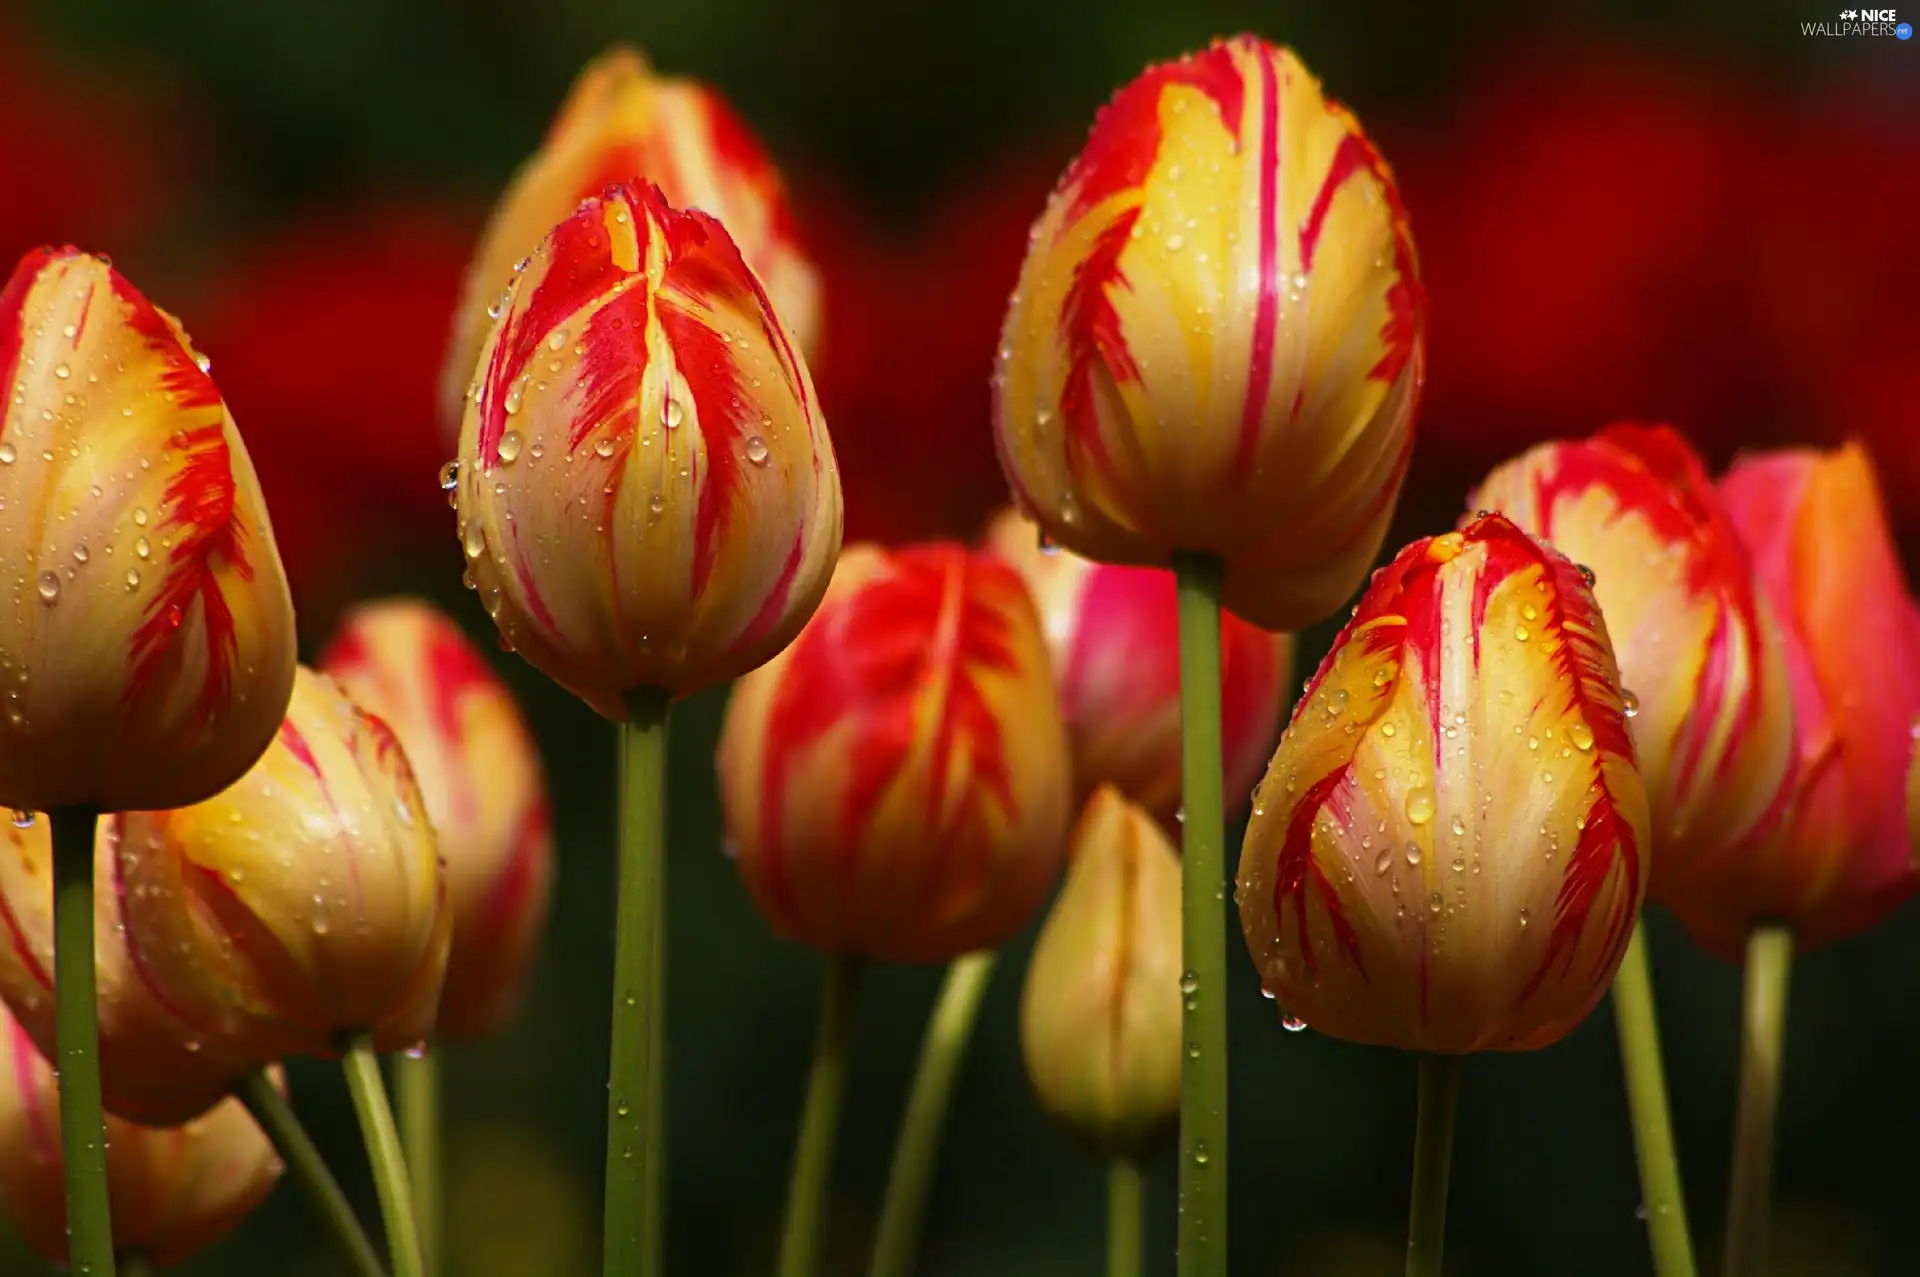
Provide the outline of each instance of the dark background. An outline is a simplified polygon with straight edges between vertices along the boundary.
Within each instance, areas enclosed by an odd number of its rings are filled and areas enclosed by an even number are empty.
[[[460,272],[487,204],[539,136],[578,65],[617,38],[638,42],[662,68],[709,78],[761,131],[790,174],[828,286],[827,341],[816,371],[845,470],[852,532],[887,537],[966,533],[1002,494],[988,442],[984,384],[998,308],[1047,185],[1106,95],[1145,64],[1243,28],[1292,44],[1368,125],[1402,178],[1433,301],[1432,384],[1396,541],[1450,524],[1476,473],[1522,444],[1624,415],[1677,419],[1718,462],[1742,445],[1866,438],[1909,535],[1920,489],[1920,43],[1802,36],[1800,22],[1834,19],[1832,0],[1709,0],[1678,16],[1653,3],[1275,5],[1239,0],[993,0],[926,6],[869,0],[490,1],[18,0],[0,13],[0,254],[56,239],[103,251],[185,322],[212,361],[263,477],[313,652],[348,599],[397,589],[434,595],[491,647],[484,619],[456,584],[460,563],[434,473],[448,451],[432,420],[432,388]],[[449,1056],[451,1277],[567,1277],[594,1272],[610,934],[612,729],[514,659],[499,655],[545,745],[559,832],[559,892],[534,997],[512,1032]],[[769,1273],[820,973],[814,957],[768,937],[722,854],[710,760],[723,693],[676,712],[671,799],[672,1271],[692,1277]],[[1778,1277],[1920,1273],[1912,1204],[1920,1187],[1920,924],[1908,909],[1876,933],[1808,957],[1795,969],[1778,1174]],[[1414,1100],[1411,1060],[1280,1028],[1234,947],[1234,1273],[1352,1277],[1400,1271]],[[1605,1011],[1548,1052],[1469,1062],[1456,1158],[1449,1248],[1456,1273],[1612,1277],[1649,1272],[1611,1022]],[[1103,1271],[1102,1173],[1034,1111],[1018,1057],[1014,1013],[1029,934],[1005,954],[959,1091],[924,1242],[925,1277],[1087,1277]],[[1698,953],[1662,914],[1652,936],[1679,1138],[1703,1259],[1716,1252],[1736,1068],[1737,972]],[[858,1273],[936,970],[895,968],[868,981],[836,1184],[833,1274]],[[231,1239],[182,1272],[328,1274],[298,1198],[285,1187]],[[326,1066],[295,1066],[295,1096],[371,1219],[372,1202],[343,1089]],[[1172,1165],[1163,1154],[1152,1180],[1153,1273],[1172,1273]],[[6,1253],[0,1272],[38,1274],[33,1259]]]

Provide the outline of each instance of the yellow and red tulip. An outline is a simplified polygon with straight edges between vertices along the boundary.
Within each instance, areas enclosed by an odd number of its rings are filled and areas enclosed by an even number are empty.
[[[70,249],[39,249],[25,256],[0,292],[0,556],[12,588],[0,613],[0,805],[31,811],[83,805],[112,809],[164,808],[200,801],[238,778],[270,741],[288,701],[296,638],[290,597],[250,462],[219,392],[177,321],[154,306],[105,261]]]
[[[421,600],[395,599],[359,606],[347,616],[319,665],[356,703],[392,728],[414,773],[446,868],[454,934],[435,1028],[443,1037],[472,1037],[495,1031],[516,1011],[546,922],[553,869],[553,839],[544,778],[533,739],[509,691],[451,619]]]
[[[521,260],[586,197],[600,195],[609,185],[647,180],[659,185],[673,206],[702,208],[722,222],[760,280],[799,348],[811,354],[820,304],[817,278],[797,245],[794,220],[780,176],[758,139],[719,93],[697,80],[656,75],[638,50],[616,46],[585,67],[559,110],[539,150],[522,165],[499,200],[471,264],[442,379],[442,405],[447,422],[457,425],[494,307]]]
[[[1258,792],[1244,846],[1237,891],[1243,929],[1265,987],[1287,1012],[1340,1039],[1437,1053],[1538,1048],[1569,1032],[1605,994],[1633,931],[1647,880],[1649,817],[1606,625],[1578,566],[1491,514],[1455,532],[1414,542],[1378,573],[1297,707]]]
[[[1041,904],[1059,869],[1071,798],[1069,759],[1038,618],[1021,578],[997,557],[946,542],[893,550],[857,545],[843,554],[823,606],[792,646],[736,686],[717,755],[723,808],[743,880],[774,930],[824,952],[903,962],[939,962],[1000,943],[1024,924]]]
[[[1330,100],[1293,53],[1244,35],[1142,73],[1107,105],[1039,220],[1005,322],[995,381],[997,446],[1018,505],[1064,548],[1103,562],[1166,567],[1173,551],[1209,552],[1224,559],[1226,606],[1267,629],[1290,630],[1325,617],[1350,595],[1377,553],[1406,470],[1424,361],[1426,306],[1411,235],[1391,174],[1350,113]]]
[[[1802,950],[1858,932],[1879,921],[1916,888],[1915,846],[1909,825],[1908,797],[1916,718],[1920,718],[1920,622],[1890,532],[1872,464],[1861,447],[1849,445],[1833,452],[1798,450],[1756,455],[1737,464],[1719,485],[1722,498],[1748,548],[1785,645],[1793,705],[1797,774],[1783,828],[1758,845],[1700,867],[1662,899],[1705,947],[1737,961],[1749,931],[1761,923],[1787,924]]]
[[[385,723],[355,706],[331,679],[301,667],[285,722],[270,749],[240,781],[207,802],[179,810],[118,814],[109,821],[130,954],[170,1008],[221,1049],[259,1063],[297,1054],[330,1055],[339,1034],[369,1030],[383,1052],[412,1046],[432,1029],[448,953],[451,922],[445,879],[425,805],[402,749]]]
[[[1176,850],[1154,818],[1109,785],[1094,792],[1072,834],[1066,880],[1045,921],[1030,960],[1021,1005],[1021,1040],[1028,1076],[1043,1107],[1060,1123],[1099,1151],[1116,1155],[1143,1156],[1174,1119],[1179,1110],[1182,1034],[1180,871]]]
[[[720,223],[703,212],[670,208],[657,186],[643,183],[610,188],[555,227],[514,281],[482,354],[463,423],[456,481],[460,531],[470,576],[504,640],[542,671],[610,718],[624,720],[623,694],[647,686],[679,695],[736,678],[787,645],[819,603],[841,541],[841,498],[831,445],[804,361],[757,279]]]
[[[1108,782],[1164,823],[1172,823],[1181,804],[1180,674],[1174,580],[1168,571],[1101,564],[1038,542],[1035,526],[1015,511],[1001,515],[989,530],[988,545],[1022,573],[1039,608],[1072,753],[1078,793],[1084,797]],[[1221,620],[1223,790],[1233,804],[1246,794],[1266,763],[1282,716],[1292,659],[1291,638],[1266,632],[1228,613]]]
[[[1546,443],[1493,471],[1469,503],[1493,508],[1595,573],[1593,591],[1606,616],[1623,683],[1638,703],[1631,730],[1648,794],[1658,855],[1649,889],[1656,900],[1712,861],[1736,857],[1779,824],[1790,792],[1794,759],[1792,707],[1782,644],[1769,606],[1761,596],[1748,555],[1698,455],[1671,427],[1620,424],[1584,440]]]
[[[270,1143],[237,1099],[227,1098],[199,1119],[160,1129],[109,1116],[106,1123],[107,1171],[114,1247],[123,1254],[137,1253],[158,1267],[170,1268],[225,1237],[270,1194],[283,1169]],[[54,1264],[68,1264],[67,1205],[63,1188],[59,1084],[55,1073],[25,1030],[0,1010],[0,1213],[24,1241]]]

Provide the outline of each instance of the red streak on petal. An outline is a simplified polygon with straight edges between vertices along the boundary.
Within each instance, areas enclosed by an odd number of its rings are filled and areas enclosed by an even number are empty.
[[[28,320],[24,312],[25,302],[41,271],[53,257],[53,250],[43,247],[29,252],[20,260],[4,287],[0,289],[0,430],[10,414],[7,410],[15,384]]]
[[[1122,89],[1098,115],[1087,143],[1064,175],[1059,189],[1074,192],[1067,220],[1074,221],[1112,195],[1144,184],[1163,142],[1160,112],[1165,91],[1177,85],[1199,89],[1215,102],[1223,127],[1239,141],[1245,83],[1231,53],[1237,45],[1267,63],[1272,57],[1265,44],[1251,37],[1238,37],[1182,59],[1150,67]]]
[[[53,988],[53,982],[50,974],[39,961],[21,923],[11,906],[11,902],[5,893],[0,893],[0,925],[4,925],[13,951],[23,969],[33,981],[50,992]]]
[[[126,323],[163,363],[160,388],[175,395],[174,405],[188,410],[219,407],[223,401],[210,375],[201,369],[175,326],[149,302],[134,286],[115,270],[109,273],[113,292],[124,308]]]
[[[1312,849],[1313,828],[1324,811],[1345,830],[1352,831],[1351,788],[1352,765],[1350,761],[1314,781],[1292,814],[1277,861],[1274,903],[1276,920],[1282,918],[1290,902],[1294,910],[1298,948],[1311,978],[1318,982],[1319,966],[1309,936],[1306,889],[1310,879],[1342,951],[1363,977],[1366,973],[1355,929],[1345,914],[1338,894]]]
[[[1097,238],[1089,254],[1077,264],[1061,312],[1062,337],[1070,356],[1061,394],[1061,411],[1069,430],[1068,441],[1075,454],[1086,457],[1102,473],[1110,467],[1110,458],[1101,435],[1095,388],[1095,372],[1102,369],[1117,383],[1138,382],[1139,370],[1127,346],[1116,307],[1108,293],[1109,287],[1130,287],[1118,263],[1141,212],[1138,207],[1124,211]]]
[[[436,616],[431,622],[423,656],[431,710],[435,728],[452,751],[461,751],[463,737],[462,706],[470,693],[486,691],[496,685],[491,669],[463,634],[451,624]],[[457,766],[453,770],[455,815],[461,819],[471,819],[477,810],[476,773],[473,767]]]
[[[735,652],[743,651],[760,643],[779,621],[784,613],[804,555],[807,531],[804,527],[798,531],[779,575],[761,606],[732,645],[731,650]]]
[[[18,1020],[9,1018],[8,1026],[15,1087],[28,1121],[30,1137],[39,1160],[50,1165],[62,1162],[63,1152],[61,1138],[34,1069],[34,1061],[42,1059],[38,1048]]]
[[[204,1028],[168,992],[154,976],[145,954],[141,932],[132,923],[127,905],[127,888],[121,847],[124,840],[126,821],[125,814],[115,814],[111,819],[109,835],[113,849],[112,862],[113,888],[116,910],[124,939],[130,967],[145,990],[163,1010],[184,1025]],[[149,813],[143,818],[154,823],[154,838],[165,839],[160,830],[165,818],[164,813]],[[148,856],[177,856],[178,852],[168,846],[150,847],[140,854]]]
[[[607,302],[589,318],[579,343],[585,347],[580,357],[578,380],[580,397],[568,439],[569,452],[577,452],[590,435],[603,428],[617,444],[632,440],[639,424],[640,392],[648,362],[646,336],[651,300],[645,276],[634,276],[631,283]]]
[[[1369,158],[1372,149],[1362,134],[1350,132],[1343,137],[1330,162],[1328,172],[1317,192],[1299,231],[1299,254],[1304,272],[1312,271],[1318,243],[1333,199],[1343,184],[1355,175],[1369,170]]]
[[[560,631],[558,624],[540,592],[532,566],[523,551],[520,542],[519,523],[509,524],[512,568],[528,609],[536,623],[550,636],[558,636]]]
[[[1262,95],[1258,217],[1260,226],[1258,296],[1250,355],[1249,376],[1235,463],[1249,476],[1270,392],[1276,339],[1280,285],[1278,259],[1279,89],[1272,57],[1258,57]]]

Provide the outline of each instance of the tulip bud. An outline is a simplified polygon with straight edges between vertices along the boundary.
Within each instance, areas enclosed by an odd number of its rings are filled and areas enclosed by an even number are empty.
[[[123,809],[162,808],[200,801],[237,779],[268,744],[287,703],[294,661],[294,625],[290,597],[252,466],[217,389],[177,321],[155,307],[105,261],[68,249],[29,252],[0,292],[0,559],[11,588],[0,614],[0,681],[7,708],[0,720],[0,805],[28,811],[77,806]]]
[[[108,1188],[115,1250],[139,1254],[159,1268],[170,1268],[225,1237],[270,1194],[283,1169],[269,1142],[237,1099],[227,1098],[199,1119],[175,1127],[149,1128],[110,1115],[106,1124]],[[58,1078],[22,1027],[0,1011],[0,1213],[25,1242],[56,1265],[69,1263]]]
[[[497,204],[470,267],[442,379],[442,405],[446,420],[456,426],[494,308],[519,262],[585,198],[600,194],[609,184],[645,180],[658,184],[674,207],[703,209],[724,224],[801,350],[812,353],[820,304],[817,278],[797,245],[795,223],[780,176],[759,141],[721,95],[697,80],[656,75],[638,50],[616,46],[588,65],[576,81],[537,152],[521,166]]]
[[[1556,1042],[1584,1018],[1607,990],[1635,926],[1647,876],[1649,818],[1606,626],[1579,568],[1495,514],[1453,533],[1415,541],[1379,572],[1296,708],[1259,790],[1244,845],[1237,892],[1243,928],[1263,984],[1287,1012],[1340,1039],[1436,1053],[1533,1049]]]
[[[727,681],[759,665],[791,641],[823,595],[841,539],[841,496],[830,443],[805,364],[725,229],[707,213],[671,209],[655,185],[612,186],[555,228],[515,280],[481,355],[479,380],[463,421],[457,490],[460,530],[472,581],[508,645],[606,717],[624,720],[623,694],[652,686],[680,695]]]
[[[1740,463],[1721,481],[1720,494],[1751,556],[1786,650],[1798,767],[1786,818],[1776,835],[1737,855],[1699,866],[1680,890],[1662,896],[1700,943],[1730,960],[1739,960],[1748,931],[1760,923],[1785,922],[1804,950],[1869,928],[1915,890],[1915,843],[1908,826],[1908,775],[1914,748],[1913,725],[1920,712],[1920,623],[1890,532],[1870,459],[1856,444],[1834,451],[1792,450],[1754,456]]]
[[[1020,928],[1041,904],[1059,869],[1070,798],[1069,762],[1037,615],[1020,577],[997,558],[945,542],[891,550],[857,545],[842,556],[823,606],[792,646],[738,684],[727,709],[717,758],[723,810],[743,880],[775,931],[822,951],[894,962],[941,962],[998,944]]]
[[[995,380],[997,447],[1018,504],[1066,549],[1103,562],[1166,566],[1173,551],[1207,552],[1224,559],[1226,606],[1266,629],[1290,630],[1325,617],[1353,592],[1381,544],[1410,456],[1415,400],[1424,377],[1426,308],[1409,227],[1390,173],[1351,115],[1322,95],[1320,85],[1291,52],[1244,35],[1142,73],[1107,106],[1040,217],[1005,321]]]
[[[1638,705],[1630,728],[1648,793],[1658,855],[1649,891],[1661,900],[1703,866],[1770,832],[1783,816],[1793,762],[1792,709],[1778,628],[1757,589],[1750,560],[1701,462],[1682,436],[1665,426],[1613,425],[1586,440],[1545,443],[1492,472],[1470,503],[1498,509],[1525,530],[1590,568],[1626,686]]]
[[[95,940],[99,1056],[104,1104],[109,1113],[144,1125],[173,1126],[198,1117],[229,1094],[251,1063],[222,1051],[176,1017],[154,993],[128,953],[108,819],[102,819],[96,841]],[[5,830],[7,845],[0,849],[0,922],[7,930],[0,951],[0,996],[41,1051],[52,1059],[56,1043],[55,1027],[52,856],[49,822],[42,816],[21,812]]]
[[[175,811],[123,813],[110,820],[130,954],[169,1007],[225,1050],[257,1062],[289,1055],[329,1055],[340,1033],[371,1030],[377,1050],[390,1051],[416,1044],[431,1030],[446,964],[452,918],[432,827],[406,758],[386,724],[354,705],[331,679],[301,667],[285,723],[270,749],[240,781],[208,802]]]
[[[1108,782],[1170,826],[1181,804],[1180,672],[1175,584],[1169,571],[1102,565],[1039,542],[1034,525],[1015,512],[1006,512],[989,528],[988,545],[1023,574],[1039,610],[1072,753],[1077,792],[1086,796]],[[1268,758],[1281,717],[1292,660],[1291,637],[1267,633],[1228,613],[1221,618],[1223,791],[1234,804],[1248,792]]]
[[[1177,853],[1159,825],[1111,786],[1101,786],[1090,799],[1073,834],[1066,881],[1041,930],[1028,967],[1021,1008],[1021,1039],[1028,1074],[1043,1106],[1056,1120],[1105,1155],[1144,1156],[1178,1113],[1180,1097],[1182,1002],[1181,880]]]
[[[444,1037],[475,1037],[499,1029],[518,1006],[547,918],[553,863],[552,833],[545,784],[535,744],[508,690],[452,621],[421,600],[397,599],[362,606],[349,614],[320,665],[356,703],[388,724],[399,741],[419,786],[446,869],[454,935],[439,1005],[437,1031]]]

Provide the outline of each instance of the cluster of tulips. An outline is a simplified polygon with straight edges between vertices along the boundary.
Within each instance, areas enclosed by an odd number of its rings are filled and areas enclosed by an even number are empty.
[[[813,1273],[863,963],[950,963],[909,1100],[873,1253],[874,1277],[910,1274],[947,1100],[997,947],[1049,908],[1025,979],[1021,1042],[1041,1106],[1109,1162],[1113,1277],[1143,1272],[1141,1161],[1178,1128],[1181,1277],[1227,1273],[1226,815],[1252,796],[1233,892],[1248,950],[1286,1025],[1421,1056],[1408,1274],[1439,1273],[1459,1058],[1553,1045],[1613,990],[1656,1272],[1694,1273],[1638,917],[1651,895],[1712,952],[1747,964],[1746,1035],[1726,1271],[1759,1271],[1790,956],[1874,924],[1915,887],[1920,630],[1862,452],[1752,456],[1716,482],[1675,430],[1629,423],[1534,448],[1486,477],[1456,530],[1414,541],[1374,574],[1272,750],[1297,630],[1338,610],[1377,559],[1411,456],[1428,321],[1409,225],[1382,157],[1290,52],[1244,36],[1147,71],[1115,96],[1037,220],[997,357],[993,429],[1014,502],[978,545],[841,546],[841,487],[807,368],[819,307],[772,165],[718,96],[618,50],[589,66],[483,235],[443,382],[458,454],[444,471],[467,576],[507,647],[623,728],[603,1251],[606,1277],[662,1272],[666,730],[675,700],[737,679],[716,761],[728,833],[746,889],[773,929],[830,959],[779,1264],[782,1277]],[[21,261],[0,299],[0,546],[13,585],[0,614],[0,802],[17,809],[1,864],[0,1207],[37,1248],[93,1277],[171,1264],[234,1226],[289,1169],[356,1277],[422,1277],[440,1262],[435,1064],[443,1043],[489,1033],[514,1012],[544,921],[553,853],[539,760],[510,697],[451,620],[410,599],[353,611],[314,670],[297,665],[294,613],[240,434],[187,334],[102,258],[45,248]],[[277,1066],[296,1055],[339,1058],[365,1135],[388,1241],[379,1255],[288,1104]]]

